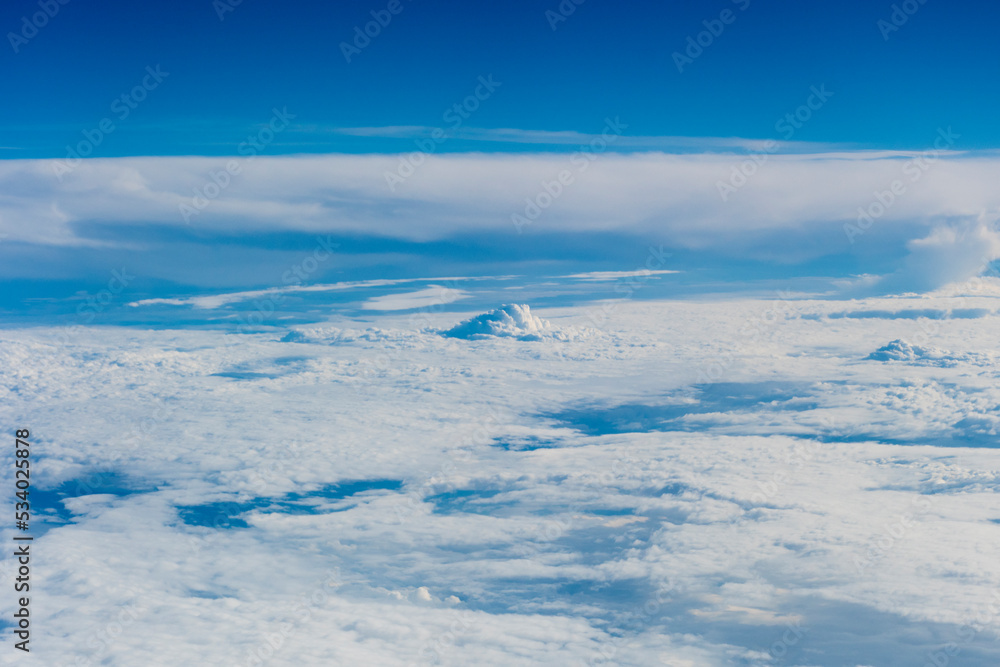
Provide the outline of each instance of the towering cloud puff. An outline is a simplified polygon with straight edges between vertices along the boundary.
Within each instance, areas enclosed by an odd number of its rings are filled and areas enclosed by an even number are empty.
[[[445,336],[469,340],[473,340],[496,337],[512,337],[521,340],[541,340],[549,327],[549,323],[531,314],[529,305],[508,304],[465,321],[444,332]]]

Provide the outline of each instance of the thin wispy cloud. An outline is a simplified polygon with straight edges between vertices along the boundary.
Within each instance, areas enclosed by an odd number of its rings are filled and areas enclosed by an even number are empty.
[[[585,145],[601,137],[601,133],[588,133],[576,131],[551,131],[505,128],[482,128],[463,125],[456,128],[443,126],[330,127],[313,129],[332,133],[363,137],[379,137],[401,139],[429,138],[436,131],[444,131],[449,138],[489,143],[489,142],[541,146],[568,146]],[[763,151],[770,140],[733,137],[634,136],[624,135],[615,140],[616,149],[632,149],[638,151],[662,151],[681,150],[693,152],[705,151],[726,152]],[[787,152],[811,152],[836,149],[837,144],[823,144],[789,141],[779,141],[780,150]],[[852,148],[846,145],[841,148]]]

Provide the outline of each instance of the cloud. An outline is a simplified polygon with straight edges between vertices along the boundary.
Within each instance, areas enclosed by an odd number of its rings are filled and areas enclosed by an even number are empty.
[[[873,318],[814,320],[773,313],[774,303],[752,299],[624,302],[601,337],[469,343],[435,333],[458,319],[454,313],[429,313],[435,327],[425,328],[396,313],[364,312],[365,331],[343,316],[283,343],[275,332],[235,336],[207,328],[84,327],[61,342],[58,327],[15,328],[0,332],[0,362],[17,372],[0,375],[0,395],[13,415],[30,415],[45,453],[33,491],[52,500],[65,490],[63,517],[34,542],[46,559],[46,584],[33,593],[45,639],[36,657],[48,664],[91,662],[161,664],[167,654],[195,664],[659,664],[889,664],[900,659],[916,664],[955,641],[970,664],[997,664],[1000,648],[963,622],[987,613],[1000,582],[994,563],[1000,507],[996,439],[1000,390],[976,355],[996,347],[993,318],[937,320],[933,342],[919,342],[917,320]],[[552,421],[551,414],[575,407],[590,415],[621,407],[668,409],[671,425],[620,414],[613,431],[585,432]],[[900,337],[968,360],[956,365],[862,361],[877,346]],[[536,312],[566,328],[590,322],[583,307]],[[960,298],[918,298],[939,312],[969,306]],[[722,363],[726,377],[711,385],[698,380],[698,370]],[[810,300],[801,305],[810,312],[842,310],[843,302]],[[17,564],[9,554],[0,560],[0,582],[8,584]],[[898,299],[858,300],[861,311],[883,310]],[[191,517],[192,507],[215,515]]]
[[[447,337],[469,340],[476,340],[500,337],[529,341],[539,341],[549,327],[549,323],[531,314],[529,305],[508,304],[469,319],[444,332]]]
[[[568,275],[566,277],[588,282],[601,282],[614,281],[621,278],[634,277],[644,277],[652,275],[663,275],[676,273],[680,272],[673,270],[638,270],[636,271],[599,271]]]
[[[476,141],[551,147],[556,146],[584,146],[600,138],[601,134],[591,134],[575,131],[549,131],[506,128],[481,128],[466,126],[455,128],[440,128],[429,126],[385,126],[381,127],[355,127],[323,128],[328,132],[351,136],[419,139],[433,136],[433,132],[443,130],[448,138]],[[615,138],[615,148],[648,151],[685,152],[734,152],[741,151],[764,152],[772,140],[729,137],[634,136],[625,135]],[[802,142],[782,141],[777,143],[782,152],[814,152],[818,149],[831,150],[848,148],[831,144],[818,144]]]
[[[404,310],[451,303],[469,297],[468,293],[461,290],[432,285],[422,290],[398,294],[390,294],[372,298],[362,304],[362,309],[383,311],[394,310]]]
[[[513,155],[429,155],[425,164],[394,194],[386,187],[385,172],[396,172],[400,155],[349,155],[260,157],[242,163],[240,172],[191,222],[191,229],[249,233],[271,230],[346,232],[373,231],[389,237],[429,240],[472,229],[514,231],[509,218],[561,171],[575,168],[566,154]],[[724,243],[718,232],[739,233],[809,226],[852,218],[858,205],[866,203],[873,189],[896,177],[910,154],[857,154],[775,155],[728,203],[721,200],[715,188],[743,158],[734,154],[605,154],[597,156],[535,224],[540,229],[662,231],[681,244],[701,246]],[[0,161],[0,182],[12,193],[0,203],[4,231],[14,240],[56,244],[85,242],[73,224],[93,220],[134,226],[154,222],[187,229],[178,209],[225,167],[228,158],[163,157],[88,160],[59,180],[53,171],[56,160]],[[879,223],[904,222],[929,224],[946,216],[978,215],[981,210],[1000,208],[1000,194],[993,186],[1000,173],[1000,161],[987,157],[967,156],[941,159],[915,189],[888,211]]]
[[[0,252],[18,251],[3,270],[14,277],[40,272],[54,275],[71,271],[65,266],[77,261],[84,268],[111,264],[124,252],[149,252],[151,266],[175,283],[195,282],[212,268],[191,260],[191,245],[211,243],[245,255],[245,264],[261,263],[230,241],[284,234],[366,237],[407,244],[406,252],[418,258],[425,248],[460,238],[466,255],[507,243],[532,247],[533,260],[565,259],[576,238],[605,234],[611,247],[645,242],[688,251],[722,263],[735,258],[778,265],[802,264],[827,258],[840,276],[899,272],[881,288],[927,289],[967,277],[976,269],[980,248],[997,255],[997,236],[980,220],[985,212],[1000,211],[1000,160],[992,153],[938,153],[918,180],[859,235],[844,233],[845,225],[855,224],[859,210],[901,177],[918,154],[912,152],[843,151],[771,154],[723,200],[718,184],[732,182],[747,161],[747,153],[714,153],[476,154],[428,155],[406,180],[389,189],[386,174],[397,174],[406,155],[336,155],[241,158],[171,157],[86,160],[59,179],[55,160],[9,160],[0,162],[0,184],[8,194],[0,202],[0,233],[8,234]],[[548,234],[566,239],[561,246],[536,241]],[[490,270],[498,274],[510,268],[510,259],[500,259]],[[58,251],[62,249],[88,250],[77,260]],[[391,252],[364,261],[393,262]],[[278,249],[256,248],[257,253],[278,253]],[[909,253],[907,265],[892,264]]]
[[[265,297],[272,298],[291,293],[338,291],[392,285],[409,282],[409,280],[371,280],[325,284],[303,285],[291,285],[261,290],[254,290],[181,298],[159,298],[145,299],[129,302],[126,306],[137,307],[157,305],[176,305],[180,306],[189,305],[195,308],[204,309],[213,309],[240,302]]]
[[[1000,234],[992,224],[981,219],[973,223],[965,222],[954,225],[934,227],[927,236],[909,241],[907,247],[910,253],[901,269],[894,275],[887,277],[886,287],[919,292],[925,292],[979,275],[988,269],[991,262],[1000,258]]]

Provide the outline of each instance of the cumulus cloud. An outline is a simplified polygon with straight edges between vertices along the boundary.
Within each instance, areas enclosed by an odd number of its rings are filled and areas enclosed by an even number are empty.
[[[876,289],[895,291],[927,292],[954,283],[976,277],[989,270],[991,263],[1000,257],[1000,235],[994,223],[985,220],[982,214],[976,221],[961,221],[956,224],[935,226],[927,236],[911,240],[906,245],[909,253],[900,269],[885,279]]]
[[[474,340],[499,337],[514,338],[521,340],[539,340],[549,327],[549,323],[531,314],[529,305],[508,304],[469,319],[444,332],[446,337]]]

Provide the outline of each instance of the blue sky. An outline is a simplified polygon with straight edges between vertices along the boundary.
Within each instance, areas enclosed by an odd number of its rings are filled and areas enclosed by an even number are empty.
[[[884,31],[877,22],[893,18],[892,2],[811,3],[755,0],[623,4],[586,0],[561,22],[550,19],[560,2],[400,2],[398,14],[348,63],[340,48],[388,2],[243,2],[226,11],[208,0],[153,4],[106,0],[98,4],[69,1],[29,40],[11,45],[10,33],[25,34],[22,19],[40,11],[37,0],[5,2],[0,18],[7,40],[0,66],[17,103],[5,105],[0,121],[5,157],[63,157],[66,147],[108,114],[111,103],[143,80],[145,67],[158,65],[169,75],[93,155],[229,154],[253,127],[267,120],[273,107],[286,107],[296,115],[296,128],[269,148],[270,153],[395,151],[408,149],[406,141],[337,135],[337,127],[442,126],[442,112],[471,93],[479,76],[492,74],[503,87],[465,123],[471,127],[597,132],[606,116],[626,118],[631,136],[775,138],[775,121],[804,102],[810,86],[825,84],[837,99],[794,139],[888,148],[922,148],[929,129],[948,124],[963,128],[962,148],[1000,148],[1000,129],[993,119],[1000,89],[1000,49],[994,33],[1000,11],[994,2],[913,2],[914,13],[896,30]],[[679,73],[672,54],[681,52],[728,9],[731,22]],[[441,150],[517,150],[531,147],[454,140]]]
[[[0,61],[6,96],[0,108],[0,393],[8,432],[31,429],[33,526],[44,568],[33,592],[37,652],[20,665],[117,664],[293,665],[775,665],[1000,664],[996,634],[1000,508],[1000,352],[997,347],[1000,250],[1000,2],[964,0],[459,1],[399,0],[10,0],[0,3]],[[0,557],[0,589],[24,565]],[[0,635],[14,619],[0,600]]]
[[[796,288],[818,279],[845,297],[876,284],[896,292],[929,290],[974,272],[1000,255],[1000,240],[990,226],[1000,214],[997,107],[1000,48],[993,33],[1000,10],[989,2],[825,3],[738,1],[622,5],[604,2],[289,2],[81,3],[9,2],[0,11],[7,41],[0,63],[13,100],[0,111],[0,279],[7,283],[0,306],[8,315],[56,311],[102,289],[114,270],[134,271],[130,300],[274,286],[323,236],[339,242],[338,256],[308,277],[313,282],[518,274],[535,279],[591,271],[630,271],[643,264],[650,248],[664,248],[689,291],[742,288],[758,279]],[[930,279],[918,267],[929,261],[939,268]]]

